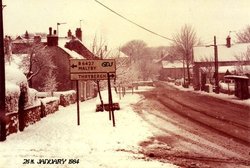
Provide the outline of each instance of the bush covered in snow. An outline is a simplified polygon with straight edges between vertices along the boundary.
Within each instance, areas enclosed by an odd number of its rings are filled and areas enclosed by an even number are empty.
[[[27,90],[28,86],[28,83],[26,78],[24,74],[18,69],[17,65],[13,64],[7,64],[5,65],[6,77],[6,107],[7,113],[13,112],[17,112],[18,110],[18,105],[19,97],[21,93],[21,91],[23,91]]]
[[[8,113],[13,112],[17,112],[18,110],[18,101],[20,94],[20,89],[16,84],[6,81],[6,99],[5,97],[6,105],[6,112]]]
[[[26,104],[25,103],[25,107],[35,106],[40,105],[40,100],[39,100],[37,95],[38,91],[32,88],[28,88],[27,92],[28,90],[28,100]]]
[[[13,63],[9,64],[7,64],[5,65],[6,77],[6,106],[7,112],[11,112],[18,111],[18,103],[20,95],[22,92],[24,99],[24,107],[28,107],[34,105],[38,101],[36,93],[37,93],[37,91],[28,87],[28,82],[26,77],[23,72],[19,69],[17,65]]]

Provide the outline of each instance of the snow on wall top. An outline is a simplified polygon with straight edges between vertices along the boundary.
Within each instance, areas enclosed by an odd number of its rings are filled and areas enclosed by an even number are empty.
[[[59,98],[57,97],[48,97],[41,99],[41,102],[44,104],[55,101],[59,101]]]
[[[250,49],[250,43],[235,43],[237,44],[232,44],[229,48],[225,45],[219,45],[217,46],[218,50],[218,61],[237,61],[236,56],[240,56],[245,53]],[[206,58],[210,61],[214,60],[214,47],[212,46],[207,47],[205,46],[197,46],[193,48],[194,60],[194,62],[207,62],[203,60],[207,59]]]

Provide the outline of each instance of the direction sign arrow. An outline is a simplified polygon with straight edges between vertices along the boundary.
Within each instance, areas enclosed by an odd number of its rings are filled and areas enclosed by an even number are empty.
[[[71,67],[71,68],[75,69],[74,68],[78,66],[74,64],[72,64]]]
[[[111,73],[113,74],[109,74],[110,78],[114,78],[115,76],[115,74]]]

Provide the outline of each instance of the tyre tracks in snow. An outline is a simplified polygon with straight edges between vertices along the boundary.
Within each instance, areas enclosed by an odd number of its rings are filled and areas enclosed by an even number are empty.
[[[150,151],[154,151],[154,156],[158,159],[165,159],[177,161],[178,164],[185,167],[183,160],[187,161],[186,166],[192,166],[192,163],[197,163],[196,167],[202,167],[217,164],[223,166],[222,164],[232,165],[232,167],[250,166],[248,149],[249,151],[249,141],[246,135],[238,136],[240,134],[249,132],[249,126],[238,122],[210,114],[205,110],[196,109],[195,107],[188,105],[174,98],[175,96],[170,97],[172,94],[161,89],[146,93],[145,93],[144,92],[145,99],[135,105],[135,109],[145,121],[165,134],[165,143],[170,144],[174,149],[161,149],[161,145],[155,148],[150,148],[155,141],[151,140],[143,142],[142,145],[146,150],[145,154],[147,155]],[[242,150],[234,149],[234,146],[241,146],[242,145],[248,147],[245,151],[240,147]],[[228,132],[222,129],[224,126],[233,131]],[[196,148],[195,150],[189,150],[189,146],[190,144]],[[156,135],[153,139],[159,142],[159,138]],[[183,119],[173,119],[173,118],[178,118],[178,116]],[[163,123],[169,123],[166,127]],[[170,139],[175,139],[169,143]],[[234,134],[233,130],[237,130]],[[198,126],[198,129],[194,128]],[[171,127],[174,131],[172,132]],[[192,123],[190,127],[190,123]]]

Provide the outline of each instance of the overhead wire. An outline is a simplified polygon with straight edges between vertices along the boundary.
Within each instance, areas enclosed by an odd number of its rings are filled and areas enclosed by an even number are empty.
[[[151,30],[145,27],[140,25],[124,16],[115,11],[104,4],[97,0],[95,0],[96,2],[105,8],[112,12],[118,16],[131,23],[144,30],[160,37],[166,39],[170,41],[174,41],[172,42],[176,41],[172,39],[162,35]]]

